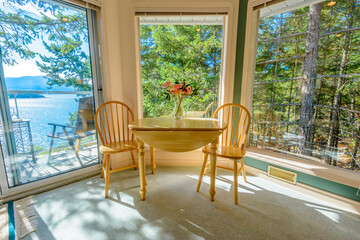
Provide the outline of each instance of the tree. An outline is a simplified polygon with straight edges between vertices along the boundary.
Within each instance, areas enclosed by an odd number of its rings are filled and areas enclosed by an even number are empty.
[[[45,75],[48,80],[48,86],[58,85],[59,86],[64,85],[68,87],[72,86],[79,91],[91,91],[91,75],[90,56],[83,49],[83,43],[87,41],[88,38],[86,28],[86,21],[82,21],[79,19],[87,19],[84,14],[70,16],[70,21],[76,21],[82,25],[69,25],[65,24],[61,25],[55,25],[53,30],[49,30],[50,34],[47,41],[42,41],[47,51],[48,50],[50,54],[40,55],[41,61],[36,61],[36,64]]]
[[[351,31],[347,31],[344,35],[344,39],[341,57],[339,76],[337,80],[336,89],[333,105],[333,111],[331,115],[330,124],[328,143],[329,148],[338,146],[338,139],[340,124],[340,108],[342,96],[342,90],[345,80],[344,76],[348,59],[351,37]],[[346,28],[351,29],[354,23],[354,18],[357,1],[355,0],[351,0],[347,2],[350,6],[348,11],[347,20],[348,23]],[[334,158],[333,165],[336,166],[337,162]]]
[[[39,0],[6,0],[3,4],[7,7],[7,11],[0,9],[0,39],[2,46],[4,64],[11,65],[17,64],[17,59],[30,59],[39,56],[42,62],[37,61],[37,65],[45,75],[48,80],[49,87],[56,85],[74,86],[75,90],[88,90],[92,88],[90,83],[91,77],[90,60],[88,50],[84,50],[83,43],[88,43],[86,13],[68,9],[55,4],[50,3]],[[39,39],[43,39],[43,44],[50,54],[37,52],[29,47],[34,41],[38,41]],[[37,9],[40,14],[36,15],[24,9],[25,6]]]
[[[308,24],[305,55],[304,66],[302,88],[301,103],[299,125],[299,135],[300,139],[299,148],[300,152],[307,155],[311,155],[312,144],[311,143],[311,130],[314,110],[314,106],[315,86],[317,74],[318,48],[320,27],[320,23],[321,3],[310,5],[309,9]]]
[[[3,63],[9,65],[13,65],[17,63],[17,59],[28,59],[36,57],[36,53],[28,48],[28,47],[33,41],[39,37],[38,30],[40,26],[48,21],[48,17],[44,15],[42,19],[35,18],[31,13],[20,8],[28,4],[34,7],[39,7],[46,13],[55,13],[57,8],[56,6],[37,0],[30,0],[26,1],[16,0],[7,0],[2,3],[4,7],[8,8],[10,10],[5,12],[1,7],[0,10],[0,39],[2,47],[2,51]]]

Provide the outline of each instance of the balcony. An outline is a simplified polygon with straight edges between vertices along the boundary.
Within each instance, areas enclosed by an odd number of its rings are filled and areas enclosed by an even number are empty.
[[[98,154],[96,137],[92,133],[89,137],[82,138],[79,147],[78,154],[75,154],[76,140],[70,141],[52,137],[54,126],[48,123],[53,123],[60,124],[55,131],[61,133],[65,126],[65,130],[71,134],[71,130],[76,124],[76,115],[79,104],[79,99],[85,96],[92,96],[92,91],[9,91],[8,93],[10,97],[9,102],[12,118],[12,131],[16,147],[16,154],[14,158],[4,157],[5,166],[9,181],[10,186],[18,185],[46,178],[66,172],[93,165],[98,163]],[[72,101],[73,105],[70,109],[59,112],[60,108],[68,103]],[[1,130],[0,134],[1,144],[5,147],[4,132]],[[69,119],[68,114],[74,114],[73,120],[63,121],[65,119]],[[66,115],[61,119],[56,115],[58,114]],[[50,150],[52,139],[54,147]],[[76,112],[65,112],[72,109]],[[59,107],[54,107],[55,103]],[[40,117],[38,113],[43,113]],[[90,132],[94,133],[95,129]]]

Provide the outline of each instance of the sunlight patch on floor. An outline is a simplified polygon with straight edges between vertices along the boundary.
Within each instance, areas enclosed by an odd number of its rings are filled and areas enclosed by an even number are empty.
[[[198,225],[193,222],[186,219],[185,218],[185,222],[186,222],[195,227],[198,229],[199,229],[209,235],[212,235],[210,232]]]
[[[216,188],[221,189],[228,192],[232,191],[233,185],[233,176],[225,175],[217,175],[216,178]],[[238,192],[241,193],[245,193],[254,194],[256,193],[247,189],[250,189],[256,191],[260,191],[261,189],[256,187],[256,186],[248,184],[243,182],[243,180],[239,178],[238,187]],[[202,184],[205,184],[210,185],[210,176],[206,175],[204,176],[203,177]],[[187,174],[186,176],[197,180],[199,179],[199,175],[191,175]]]
[[[238,183],[239,186],[238,191],[241,192],[240,190],[244,191],[242,192],[255,193],[253,192],[247,191],[243,189],[240,188],[242,187],[246,187],[244,188],[250,189],[254,191],[262,191],[262,189],[253,184],[252,185],[252,180],[256,177],[251,176],[247,176],[247,183],[244,182],[242,176],[239,176]],[[223,178],[227,179],[227,181],[229,181],[233,182],[233,176],[227,175],[219,175]]]
[[[163,232],[161,227],[155,225],[150,223],[146,223],[142,225],[140,230],[143,235],[150,239],[160,238],[158,237],[160,237],[162,232]]]
[[[340,218],[339,211],[335,210],[336,209],[327,208],[325,207],[312,204],[304,204],[307,206],[312,208],[325,216],[331,220],[337,223],[339,223]]]
[[[230,192],[230,191],[232,187],[232,183],[229,183],[221,181],[216,181],[216,188],[219,188],[228,192]],[[204,175],[202,180],[202,184],[205,184],[210,185],[210,177],[206,175]],[[196,179],[198,182],[199,176],[197,175],[187,175],[189,174],[185,175],[191,178]]]
[[[134,202],[134,198],[131,196],[123,192],[121,192],[119,193],[121,201],[121,202],[125,203],[131,206],[135,206]]]

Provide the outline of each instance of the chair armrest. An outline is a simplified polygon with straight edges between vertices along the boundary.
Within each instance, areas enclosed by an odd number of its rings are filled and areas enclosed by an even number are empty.
[[[71,128],[75,129],[74,128],[76,127],[73,126],[61,124],[53,123],[48,123],[48,125],[57,126]]]

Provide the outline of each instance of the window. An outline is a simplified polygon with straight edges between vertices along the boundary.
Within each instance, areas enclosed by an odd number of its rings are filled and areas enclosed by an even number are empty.
[[[171,102],[172,95],[167,95],[163,85],[168,81],[175,83],[181,84],[185,82],[191,85],[193,95],[184,99],[183,103],[187,117],[196,117],[211,116],[212,112],[217,108],[219,100],[219,93],[222,62],[223,30],[223,22],[224,16],[212,16],[158,17],[140,17],[140,33],[141,69],[143,117],[157,117],[168,116],[172,114],[174,106],[173,100]]]
[[[96,37],[96,27],[92,25],[96,15],[95,11],[70,4],[51,1],[29,0],[23,1],[1,0],[0,39],[1,54],[0,59],[0,96],[1,118],[0,138],[2,158],[1,174],[7,177],[7,188],[14,187],[71,171],[99,164],[97,142],[94,123],[95,95],[93,91],[97,88],[98,79],[94,77],[97,70],[97,58],[90,53],[95,52],[93,42]]]
[[[359,62],[360,22],[359,16],[360,10],[359,2],[355,0],[343,1],[327,1],[285,12],[278,11],[275,15],[265,9],[260,12],[260,16],[255,73],[253,89],[252,117],[252,129],[250,139],[250,145],[264,149],[268,149],[355,171],[360,171],[360,158],[359,154],[360,140],[360,100],[359,95],[360,89],[359,74],[360,66]]]

